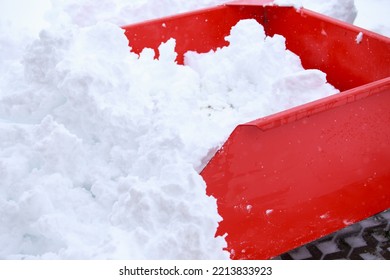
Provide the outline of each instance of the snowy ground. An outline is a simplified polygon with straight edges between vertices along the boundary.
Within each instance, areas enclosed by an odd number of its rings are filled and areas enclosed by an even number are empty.
[[[319,71],[302,69],[299,58],[285,49],[283,37],[266,38],[261,26],[252,21],[241,22],[228,38],[230,46],[215,53],[204,54],[188,53],[185,66],[175,65],[174,40],[160,46],[161,59],[157,61],[150,50],[145,50],[140,57],[130,53],[120,25],[226,2],[214,0],[192,1],[177,0],[55,1],[44,0],[34,1],[19,0],[0,4],[0,96],[0,259],[40,258],[47,259],[152,259],[215,259],[229,257],[222,251],[226,241],[221,237],[213,238],[219,218],[214,199],[205,195],[205,184],[198,174],[208,155],[221,145],[235,125],[268,114],[337,92],[326,80],[325,75]],[[388,4],[386,0],[368,1],[356,0],[346,1],[299,1],[310,8],[352,22],[357,13],[356,24],[389,35],[390,21],[383,12]],[[296,99],[295,90],[303,93]],[[368,13],[375,14],[367,21]]]

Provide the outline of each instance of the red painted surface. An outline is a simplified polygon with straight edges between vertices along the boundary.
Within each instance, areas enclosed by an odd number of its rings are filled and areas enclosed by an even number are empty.
[[[343,92],[339,94],[310,103],[238,126],[201,173],[207,184],[207,193],[217,198],[218,210],[223,219],[217,231],[219,235],[228,234],[226,238],[232,259],[267,259],[311,241],[384,210],[390,208],[390,39],[376,34],[303,9],[299,11],[287,7],[265,6],[256,4],[270,1],[234,1],[234,3],[124,27],[134,52],[138,53],[145,47],[157,49],[160,43],[174,37],[177,42],[178,63],[183,63],[183,54],[189,50],[204,52],[226,45],[224,38],[240,19],[254,18],[263,24],[268,35],[279,34],[285,36],[288,49],[299,55],[305,68],[317,68],[327,73],[328,80]],[[355,37],[363,31],[363,40],[358,44]]]
[[[242,259],[263,259],[272,257],[311,241],[365,218],[389,208],[390,203],[390,79],[356,90],[352,90],[334,98],[326,99],[266,118],[238,126],[227,141],[201,173],[208,185],[208,194],[218,198],[219,212],[224,219],[218,230],[219,236],[228,233],[227,239],[230,249],[235,250],[231,257]]]

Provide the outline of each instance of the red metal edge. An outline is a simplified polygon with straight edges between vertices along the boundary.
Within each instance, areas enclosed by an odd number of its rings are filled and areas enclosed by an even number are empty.
[[[263,131],[296,121],[300,120],[311,115],[320,113],[330,109],[339,107],[347,104],[367,97],[373,94],[374,92],[383,88],[387,88],[390,83],[390,77],[377,81],[344,91],[344,92],[326,97],[307,103],[261,118],[248,122],[247,125],[254,125]]]

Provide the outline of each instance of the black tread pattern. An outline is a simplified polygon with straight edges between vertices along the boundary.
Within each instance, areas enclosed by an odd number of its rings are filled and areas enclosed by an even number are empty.
[[[390,209],[386,211],[355,224],[349,226],[337,232],[293,250],[285,253],[275,258],[281,260],[319,260],[323,259],[328,260],[340,260],[344,259],[355,260],[371,259],[382,260],[390,260]]]

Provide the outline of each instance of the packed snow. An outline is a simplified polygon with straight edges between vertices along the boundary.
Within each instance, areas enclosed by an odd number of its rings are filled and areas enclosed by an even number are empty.
[[[120,25],[222,3],[226,1],[156,1],[148,0],[126,1],[57,1],[39,0],[35,6],[28,1],[18,0],[11,3],[1,3],[0,36],[0,158],[0,259],[224,259],[230,257],[223,249],[226,245],[223,237],[214,237],[219,220],[215,198],[206,196],[206,186],[199,172],[236,125],[260,117],[338,92],[335,88],[326,82],[326,74],[314,69],[304,70],[298,57],[286,49],[282,36],[266,37],[262,26],[253,20],[239,21],[226,39],[231,45],[205,54],[190,52],[185,55],[185,65],[175,64],[174,38],[159,46],[160,58],[155,61],[153,50],[145,49],[140,56],[132,54]]]

